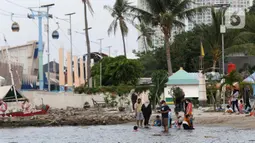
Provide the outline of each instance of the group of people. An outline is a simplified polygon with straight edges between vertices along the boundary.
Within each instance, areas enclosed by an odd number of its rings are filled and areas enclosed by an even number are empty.
[[[252,110],[249,100],[249,88],[247,87],[244,88],[244,95],[243,97],[245,101],[245,107],[243,101],[244,100],[240,100],[239,102],[238,98],[240,94],[240,92],[238,88],[239,87],[233,86],[233,91],[228,104],[225,112],[230,113],[236,113],[240,114],[252,112]]]
[[[147,128],[150,126],[149,122],[152,112],[152,110],[151,105],[149,101],[147,101],[144,103],[141,102],[143,101],[139,98],[138,98],[136,103],[132,105],[135,112],[136,122],[137,120],[137,126],[134,127],[135,131],[138,127],[143,127]],[[162,126],[164,127],[164,131],[162,132],[168,132],[168,128],[172,128],[172,112],[170,108],[167,104],[166,101],[162,100],[160,103],[160,111],[157,112],[161,113],[161,120],[159,115],[158,115],[152,124],[154,126]],[[190,99],[186,99],[182,101],[185,103],[184,116],[184,120],[179,114],[179,112],[176,112],[176,116],[177,118],[175,122],[174,123],[175,127],[180,128],[181,128],[181,125],[183,125],[183,128],[188,130],[193,129],[193,120],[192,107],[192,103]]]

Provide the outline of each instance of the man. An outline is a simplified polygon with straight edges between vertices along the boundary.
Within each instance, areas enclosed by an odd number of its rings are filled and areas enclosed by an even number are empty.
[[[165,103],[167,102],[163,100],[161,102],[162,107],[161,105],[162,122],[162,123],[164,127],[164,131],[162,132],[167,133],[168,131],[168,113],[170,110],[169,106]]]
[[[131,97],[132,105],[133,110],[135,110],[135,104],[137,101],[137,94],[135,93],[133,93]]]
[[[142,103],[140,97],[137,101],[137,103],[135,105],[135,113],[137,122],[137,126],[140,127],[144,126],[143,125],[142,126],[144,118],[142,111]]]

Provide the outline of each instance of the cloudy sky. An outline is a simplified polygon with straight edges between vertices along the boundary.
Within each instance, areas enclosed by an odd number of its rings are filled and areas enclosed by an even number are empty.
[[[66,19],[69,18],[64,14],[75,12],[76,14],[72,16],[73,38],[73,54],[80,56],[87,52],[85,42],[85,38],[83,34],[84,25],[83,6],[81,0],[1,0],[0,9],[0,33],[4,33],[8,42],[10,46],[25,44],[27,41],[36,40],[38,39],[38,24],[37,19],[32,20],[27,18],[26,15],[32,13],[25,7],[37,7],[40,5],[46,4],[55,3],[55,7],[51,8],[50,13],[55,17]],[[96,39],[104,38],[103,42],[103,52],[108,53],[108,49],[104,47],[112,46],[111,51],[111,55],[115,56],[116,54],[121,55],[123,54],[123,49],[121,37],[119,28],[115,36],[114,35],[108,36],[107,31],[110,24],[113,19],[108,11],[102,8],[104,5],[108,5],[112,6],[116,0],[91,0],[92,5],[95,13],[92,17],[89,13],[89,26],[93,28],[89,32],[91,41],[100,42]],[[66,51],[70,49],[70,43],[69,36],[67,32],[69,28],[69,23],[64,21],[54,18],[50,20],[50,34],[58,28],[56,22],[59,22],[60,27],[59,32],[61,37],[57,40],[50,38],[50,48],[51,60],[56,59],[58,62],[58,48],[63,47]],[[126,37],[127,54],[130,59],[136,57],[132,54],[132,50],[138,48],[138,44],[136,40],[138,36],[137,30],[130,25],[129,26],[129,33],[127,39]],[[11,29],[12,22],[11,17],[11,13],[15,13],[13,20],[19,23],[20,27],[20,31],[17,33],[12,32]],[[91,43],[91,51],[99,51],[99,45]],[[46,62],[47,50],[46,52],[47,47],[45,47],[44,54],[44,63]],[[2,35],[0,38],[0,46],[4,46]],[[44,32],[43,36],[44,42],[47,38],[46,32]],[[136,6],[137,0],[129,0]],[[44,25],[46,22],[46,18],[43,21]],[[76,31],[81,33],[82,34],[76,33]]]

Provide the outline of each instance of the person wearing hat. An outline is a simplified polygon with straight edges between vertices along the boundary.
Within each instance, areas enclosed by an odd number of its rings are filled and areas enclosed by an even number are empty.
[[[170,110],[169,106],[167,105],[165,100],[162,100],[161,103],[162,106],[161,107],[162,120],[162,124],[164,128],[164,131],[163,132],[167,133],[168,131],[168,113]]]

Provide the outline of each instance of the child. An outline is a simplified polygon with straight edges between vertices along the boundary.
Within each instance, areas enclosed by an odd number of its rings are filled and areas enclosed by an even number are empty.
[[[240,100],[239,109],[239,111],[242,115],[243,113],[243,102],[244,101]]]
[[[182,122],[181,116],[178,116],[176,121],[175,122],[175,127],[179,129],[181,128]]]
[[[227,108],[225,112],[228,113],[233,113],[233,109],[229,106],[231,105],[227,105]]]
[[[168,113],[168,128],[172,128],[172,119],[171,114],[172,116],[171,110],[170,108],[170,111]]]
[[[161,126],[161,120],[159,114],[158,116],[157,114],[156,119],[154,122],[154,126]]]
[[[138,127],[136,126],[133,127],[134,131],[134,132],[138,131]]]

